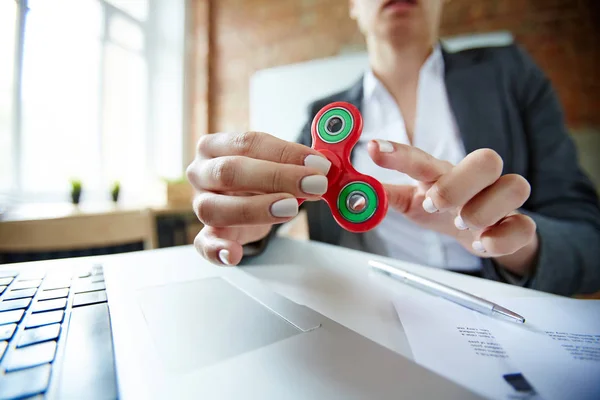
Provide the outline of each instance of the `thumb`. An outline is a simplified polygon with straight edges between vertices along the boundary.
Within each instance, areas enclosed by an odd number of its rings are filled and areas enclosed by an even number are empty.
[[[417,192],[417,187],[412,185],[396,185],[384,184],[384,188],[388,197],[388,201],[389,205],[398,211],[402,213],[407,213],[411,206],[414,200],[415,195]]]

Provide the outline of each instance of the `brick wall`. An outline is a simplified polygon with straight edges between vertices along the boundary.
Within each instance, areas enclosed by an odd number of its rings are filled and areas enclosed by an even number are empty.
[[[515,37],[516,41],[526,48],[549,77],[558,93],[566,113],[568,124],[574,129],[589,127],[600,127],[600,24],[600,2],[595,0],[452,0],[446,8],[442,25],[442,35],[451,35],[472,32],[482,32],[498,30],[510,30]]]
[[[347,0],[192,0],[195,10],[194,47],[197,51],[193,58],[196,92],[193,98],[195,111],[194,138],[205,132],[224,131],[238,131],[246,129],[248,120],[248,85],[250,76],[259,69],[331,56],[348,49],[363,48],[363,40],[354,23],[348,16]],[[600,14],[597,0],[452,0],[445,7],[441,35],[450,35],[501,30],[510,30],[516,38],[533,56],[550,77],[558,92],[566,112],[569,125],[575,129],[586,127],[600,127]]]

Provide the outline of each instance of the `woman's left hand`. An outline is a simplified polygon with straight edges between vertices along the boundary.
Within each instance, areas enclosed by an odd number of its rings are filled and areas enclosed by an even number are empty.
[[[535,222],[528,216],[521,214],[517,211],[529,198],[530,186],[526,179],[516,174],[502,175],[503,161],[495,151],[488,149],[479,149],[469,154],[456,166],[436,158],[415,147],[379,140],[369,142],[368,150],[371,157],[377,165],[404,173],[418,181],[418,185],[384,185],[389,198],[389,205],[404,214],[408,219],[425,228],[454,237],[466,249],[477,256],[493,258],[501,265],[515,274],[524,275],[530,272],[539,247]]]

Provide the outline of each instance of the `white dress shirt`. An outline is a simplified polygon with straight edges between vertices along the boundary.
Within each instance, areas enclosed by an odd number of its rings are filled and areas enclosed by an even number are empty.
[[[417,96],[416,118],[414,128],[412,145],[442,160],[446,160],[455,165],[465,157],[465,151],[460,134],[448,101],[444,78],[444,61],[439,45],[424,64],[420,72]],[[434,267],[458,270],[476,270],[481,268],[481,262],[479,258],[471,254],[452,238],[418,226],[390,207],[386,218],[370,234],[371,240],[380,241],[379,245],[385,255],[398,259]],[[401,112],[390,94],[369,69],[364,77],[362,113],[364,121],[363,133],[355,148],[353,164],[357,171],[372,176],[383,183],[394,184],[416,184],[415,180],[404,174],[377,166],[368,155],[367,144],[371,139],[382,139],[399,143],[410,144]]]

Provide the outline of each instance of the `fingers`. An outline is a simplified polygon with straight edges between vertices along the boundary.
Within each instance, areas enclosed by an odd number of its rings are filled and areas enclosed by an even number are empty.
[[[416,186],[406,185],[394,185],[384,184],[384,188],[386,192],[388,199],[389,205],[404,214],[408,212],[411,207],[417,188]]]
[[[237,156],[226,156],[200,162],[188,169],[188,177],[195,188],[201,191],[234,192],[283,193],[288,193],[297,197],[320,196],[326,192],[328,183],[326,177],[319,170],[306,167],[260,160]]]
[[[439,211],[445,211],[461,207],[483,190],[498,180],[502,173],[503,163],[501,158],[497,153],[492,150],[486,149],[479,149],[469,154],[457,165],[439,178],[426,193],[426,198],[423,204],[426,211],[431,213]]]
[[[405,145],[381,140],[368,142],[368,150],[371,157],[376,164],[384,168],[396,170],[406,174],[414,179],[425,183],[437,181],[441,176],[452,169],[452,165],[448,162],[437,159],[429,154],[415,147]]]
[[[199,220],[206,226],[217,227],[269,224],[282,223],[298,215],[298,203],[297,199],[288,194],[283,193],[248,196],[229,196],[205,192],[197,195],[193,202],[193,208]]]
[[[194,241],[194,245],[197,251],[206,259],[218,265],[237,265],[243,257],[243,248],[241,244],[227,237],[230,230],[224,229],[219,230],[211,227],[204,227],[196,237]]]
[[[530,195],[530,186],[526,179],[519,175],[514,174],[510,174],[501,177],[493,184],[476,195],[463,206],[455,223],[459,229],[469,228],[472,229],[482,229],[486,227],[494,225],[503,218],[523,205]]]
[[[531,242],[535,235],[536,229],[536,223],[529,217],[522,214],[515,214],[507,217],[496,225],[486,230],[477,241],[473,242],[473,249],[482,256],[495,257],[512,254],[519,250]]]
[[[200,156],[205,159],[229,156],[241,156],[284,164],[303,165],[318,169],[325,175],[328,171],[331,163],[319,152],[309,147],[296,143],[286,141],[265,133],[257,132],[246,132],[241,134],[216,133],[202,136],[197,145],[197,151]]]
[[[218,265],[237,265],[241,260],[243,256],[243,245],[260,239],[267,235],[272,225],[261,225],[261,226],[238,228],[218,228],[205,226],[196,237],[194,241],[194,245],[197,251],[206,259]]]

